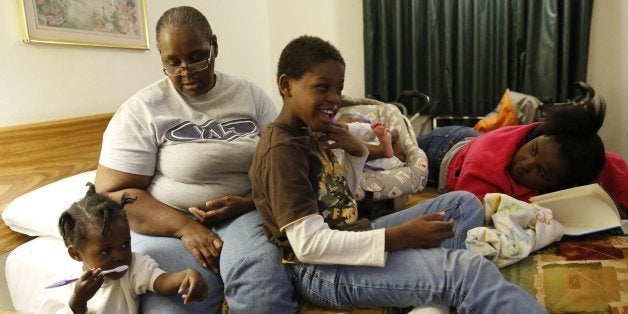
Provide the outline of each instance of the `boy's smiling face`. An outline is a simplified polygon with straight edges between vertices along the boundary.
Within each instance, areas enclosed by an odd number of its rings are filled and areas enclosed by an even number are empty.
[[[344,87],[344,81],[345,67],[340,62],[333,60],[329,60],[315,65],[299,79],[294,79],[286,77],[281,78],[284,82],[281,86],[284,97],[290,104],[294,117],[293,122],[294,126],[307,126],[313,131],[325,131],[328,125],[333,122],[334,117],[337,112],[341,102],[341,94]]]

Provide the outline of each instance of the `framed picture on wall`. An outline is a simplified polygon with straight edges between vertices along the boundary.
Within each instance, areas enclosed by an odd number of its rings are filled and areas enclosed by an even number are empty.
[[[22,33],[23,41],[27,43],[42,43],[110,47],[138,49],[149,49],[145,4],[145,0],[17,0],[22,22]]]

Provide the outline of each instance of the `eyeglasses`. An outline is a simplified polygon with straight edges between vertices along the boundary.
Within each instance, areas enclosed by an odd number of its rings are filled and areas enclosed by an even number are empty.
[[[178,76],[183,75],[185,69],[186,69],[192,72],[197,72],[202,71],[208,68],[212,57],[212,50],[213,46],[214,45],[210,46],[209,57],[208,59],[189,64],[187,66],[167,67],[162,67],[162,71],[169,76]]]

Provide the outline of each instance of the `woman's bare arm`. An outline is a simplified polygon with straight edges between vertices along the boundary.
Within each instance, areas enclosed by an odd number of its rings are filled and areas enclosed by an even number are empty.
[[[179,211],[172,208],[158,201],[145,191],[153,178],[149,176],[144,176],[127,173],[115,170],[99,165],[96,176],[95,185],[97,192],[106,193],[115,200],[119,200],[124,192],[131,197],[136,198],[135,202],[125,206],[125,210],[132,230],[142,233],[164,236],[180,237],[180,233],[183,228],[190,223],[191,219]]]

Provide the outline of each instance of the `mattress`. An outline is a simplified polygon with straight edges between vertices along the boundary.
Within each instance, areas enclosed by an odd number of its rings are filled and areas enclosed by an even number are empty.
[[[617,235],[607,231],[582,237],[564,237],[560,242],[556,242],[536,253],[511,266],[501,269],[502,273],[506,279],[524,288],[529,292],[547,309],[548,313],[628,313],[628,236]]]
[[[612,232],[603,232],[582,237],[565,237],[515,264],[500,269],[506,279],[524,288],[531,294],[551,313],[628,313],[628,236],[619,235]],[[7,256],[5,273],[8,287],[13,304],[18,313],[36,313],[42,301],[36,297],[44,294],[44,287],[57,280],[79,275],[71,272],[80,263],[71,259],[61,239],[51,235],[42,235],[19,246]],[[341,313],[341,311],[323,310],[312,306],[305,302],[300,302],[301,313]],[[416,194],[409,198],[407,207],[435,196],[425,192]],[[353,310],[348,313],[389,313],[388,309]],[[29,212],[29,217],[37,213]],[[67,204],[70,200],[66,200],[62,203]]]
[[[526,289],[551,313],[624,313],[628,308],[628,237],[602,233],[582,238],[567,238],[553,244],[516,264],[501,269],[506,279]],[[77,262],[69,257],[62,240],[49,236],[40,236],[16,248],[8,255],[6,265],[6,278],[12,301],[17,312],[22,313],[36,313],[41,301],[33,296],[43,295],[44,287],[55,281],[75,275],[70,271]],[[313,307],[305,302],[301,302],[301,313],[336,313],[333,311],[323,311]],[[382,309],[359,313],[389,313]]]
[[[14,307],[18,313],[36,313],[42,301],[37,296],[43,295],[45,287],[55,281],[77,275],[71,272],[71,269],[76,269],[76,265],[81,263],[70,258],[66,248],[62,240],[48,236],[41,236],[19,246],[10,253],[7,258],[5,271],[7,284]]]

